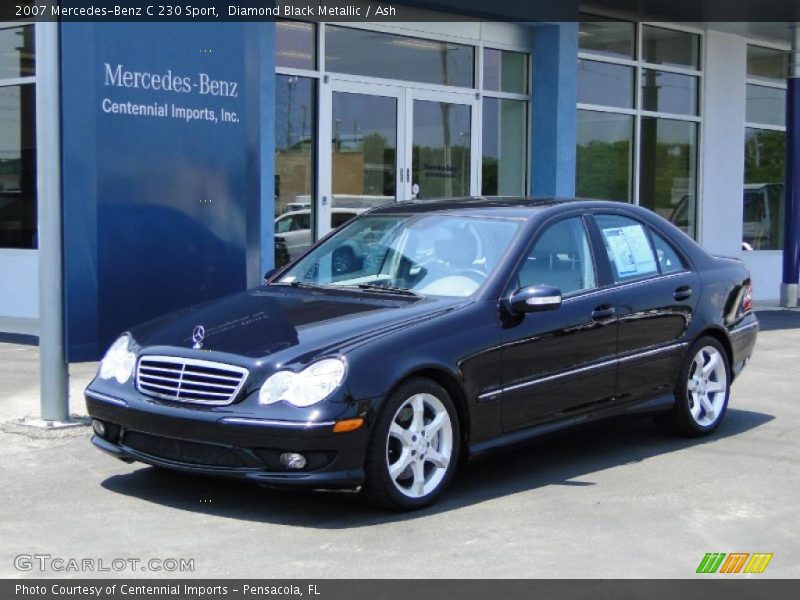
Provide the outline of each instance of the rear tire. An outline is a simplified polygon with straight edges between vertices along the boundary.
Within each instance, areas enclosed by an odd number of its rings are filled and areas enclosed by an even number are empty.
[[[670,412],[658,418],[659,422],[675,433],[688,437],[696,437],[710,434],[719,426],[725,414],[730,394],[731,376],[729,361],[726,350],[718,340],[709,336],[703,336],[696,341],[688,351],[679,375],[679,380],[675,390],[675,404]]]
[[[389,396],[379,414],[373,429],[365,462],[365,482],[361,490],[362,499],[375,506],[401,511],[420,509],[434,502],[449,483],[458,462],[460,443],[460,430],[456,409],[447,391],[434,381],[424,378],[414,378],[402,383]]]

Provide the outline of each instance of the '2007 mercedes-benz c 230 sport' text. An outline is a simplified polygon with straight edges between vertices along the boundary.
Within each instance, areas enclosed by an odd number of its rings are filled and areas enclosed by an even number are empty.
[[[617,203],[552,199],[471,198],[397,203],[363,213],[281,269],[268,275],[262,287],[174,313],[128,330],[111,345],[86,393],[96,446],[120,459],[201,474],[234,477],[273,487],[353,488],[374,504],[401,510],[426,506],[443,492],[460,461],[548,432],[621,414],[650,414],[678,434],[697,436],[712,433],[725,415],[732,381],[750,360],[759,324],[751,308],[751,276],[739,260],[712,256],[666,220],[642,208]]]

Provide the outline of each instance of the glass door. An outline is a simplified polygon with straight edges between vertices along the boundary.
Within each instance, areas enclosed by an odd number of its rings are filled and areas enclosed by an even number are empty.
[[[399,163],[405,132],[402,126],[405,109],[404,90],[390,86],[333,81],[330,85],[328,135],[322,136],[320,173],[327,182],[319,187],[323,192],[319,199],[317,232],[319,236],[339,227],[360,213],[374,206],[397,201],[401,175]]]
[[[471,95],[413,90],[409,90],[407,102],[407,129],[410,142],[407,152],[406,164],[411,166],[404,197],[414,199],[442,198],[478,195],[477,162],[480,154],[477,145],[478,101]]]

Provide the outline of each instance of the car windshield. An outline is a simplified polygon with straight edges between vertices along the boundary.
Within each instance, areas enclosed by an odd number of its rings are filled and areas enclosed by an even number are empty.
[[[297,263],[279,279],[278,284],[309,285],[331,287],[353,287],[437,296],[466,297],[476,292],[499,263],[519,227],[519,221],[509,219],[428,214],[370,215],[355,219]]]

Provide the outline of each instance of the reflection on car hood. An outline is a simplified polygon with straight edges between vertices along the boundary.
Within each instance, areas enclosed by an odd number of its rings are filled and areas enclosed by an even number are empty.
[[[193,331],[200,324],[204,329],[203,350],[230,353],[255,358],[265,357],[285,349],[295,348],[298,354],[327,352],[334,353],[381,331],[410,325],[416,321],[464,304],[464,298],[442,299],[405,297],[373,293],[361,293],[339,290],[308,289],[279,286],[267,286],[180,311],[149,322],[130,330],[134,338],[141,346],[174,346],[189,349],[193,346]]]

